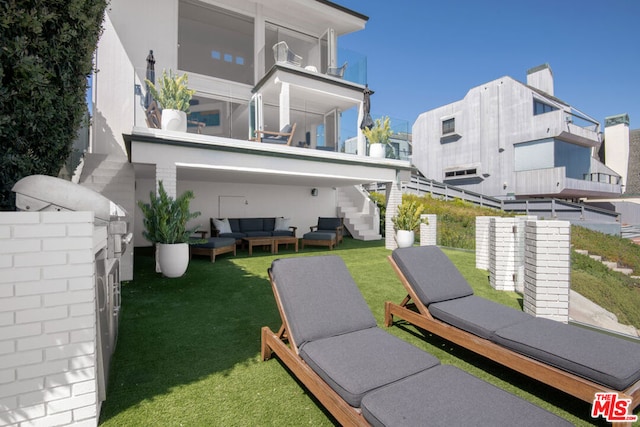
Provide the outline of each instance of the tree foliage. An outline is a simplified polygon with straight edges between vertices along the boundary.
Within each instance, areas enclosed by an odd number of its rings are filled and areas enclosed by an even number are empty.
[[[85,97],[87,77],[92,71],[92,59],[101,30],[107,0],[5,0],[0,3],[0,143],[0,210],[14,209],[14,200],[11,190],[15,182],[25,176],[36,174],[56,176],[69,154],[86,110]]]

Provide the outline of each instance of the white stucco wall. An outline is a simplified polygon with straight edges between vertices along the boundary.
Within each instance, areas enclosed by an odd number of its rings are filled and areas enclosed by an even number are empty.
[[[96,67],[98,71],[94,77],[93,152],[104,154],[121,154],[125,152],[122,134],[131,132],[134,125],[134,113],[138,115],[138,121],[144,124],[143,110],[140,104],[140,98],[134,95],[135,84],[143,84],[146,67],[146,59],[150,49],[154,51],[156,76],[161,75],[163,69],[177,70],[178,0],[131,1],[125,0],[111,0],[107,12],[104,24],[104,31],[98,45],[96,57]]]
[[[621,184],[626,187],[626,182],[628,174],[629,152],[629,142],[630,138],[629,127],[626,123],[622,123],[612,126],[605,126],[605,161],[606,165],[621,175]]]

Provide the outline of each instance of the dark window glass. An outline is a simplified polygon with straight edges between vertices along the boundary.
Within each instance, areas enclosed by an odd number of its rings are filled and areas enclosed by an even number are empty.
[[[442,123],[442,133],[445,134],[451,133],[455,132],[455,118],[451,118],[451,119],[444,120]]]

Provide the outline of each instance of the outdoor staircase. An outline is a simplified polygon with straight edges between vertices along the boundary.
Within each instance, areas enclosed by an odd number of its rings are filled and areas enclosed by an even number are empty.
[[[342,187],[337,189],[337,208],[339,216],[343,218],[345,227],[354,239],[364,241],[379,240],[383,238],[379,232],[379,212],[377,206],[369,198],[366,192],[359,186],[352,186],[350,187]]]
[[[83,159],[82,169],[78,183],[99,193],[116,203],[126,210],[128,214],[129,230],[133,228],[136,207],[135,192],[135,174],[133,166],[125,156],[86,153]],[[131,246],[126,249],[120,260],[120,279],[124,281],[133,279],[133,247]]]

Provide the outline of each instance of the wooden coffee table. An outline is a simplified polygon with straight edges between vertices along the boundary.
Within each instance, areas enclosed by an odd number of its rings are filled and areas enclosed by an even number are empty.
[[[274,253],[278,254],[278,246],[281,244],[294,244],[295,252],[298,252],[298,239],[294,236],[275,236],[273,237],[274,243]]]
[[[274,244],[275,242],[273,237],[269,236],[267,237],[248,237],[242,238],[242,242],[247,243],[250,257],[252,254],[254,246],[270,246],[271,253],[274,253]]]

